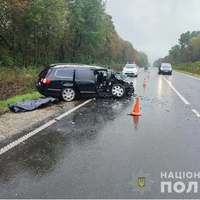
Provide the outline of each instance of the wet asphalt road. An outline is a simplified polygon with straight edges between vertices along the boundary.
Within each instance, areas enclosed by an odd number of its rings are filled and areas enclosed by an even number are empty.
[[[176,72],[171,76],[163,75],[173,86],[191,105],[186,105],[170,86],[163,77],[158,75],[156,69],[150,67],[150,79],[147,78],[147,72],[141,71],[138,78],[130,78],[129,81],[133,81],[137,93],[140,98],[141,117],[133,117],[128,115],[133,109],[135,102],[135,98],[129,98],[120,100],[106,99],[94,100],[85,106],[81,108],[29,139],[24,143],[19,145],[8,152],[0,156],[0,198],[91,198],[121,198],[200,198],[200,188],[198,195],[192,191],[188,193],[184,192],[179,194],[173,191],[172,193],[161,193],[161,172],[200,172],[200,161],[199,157],[200,147],[200,118],[193,113],[192,108],[200,113],[200,80],[194,79]],[[144,188],[138,187],[138,184],[133,175],[140,176],[141,169],[143,174],[142,177],[146,177],[146,185]],[[199,179],[186,179],[178,181],[183,181],[187,187],[188,181],[199,181]],[[147,87],[143,89],[142,84],[144,78],[146,78]],[[173,180],[167,179],[166,181],[176,182],[177,180]],[[152,185],[148,182],[152,180]]]

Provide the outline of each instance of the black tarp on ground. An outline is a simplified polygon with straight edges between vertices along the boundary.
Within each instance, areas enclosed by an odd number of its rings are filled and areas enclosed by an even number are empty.
[[[29,100],[24,101],[15,103],[13,104],[8,104],[9,109],[13,112],[17,113],[29,111],[35,110],[40,108],[50,106],[56,104],[58,104],[60,101],[58,99],[50,97],[46,98],[41,98]]]

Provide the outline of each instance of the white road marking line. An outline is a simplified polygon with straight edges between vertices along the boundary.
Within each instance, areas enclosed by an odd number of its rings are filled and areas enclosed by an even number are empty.
[[[189,75],[179,72],[176,71],[176,72],[186,76],[197,80],[200,81],[200,78],[199,78]]]
[[[70,110],[56,118],[55,119],[55,120],[59,120],[63,118],[76,110],[83,106],[92,101],[92,99],[91,99],[89,100],[88,100],[81,104]]]
[[[186,105],[190,105],[190,104],[178,91],[172,86],[171,82],[169,82],[162,74],[162,77],[169,85],[176,93]]]
[[[70,110],[56,118],[46,123],[39,127],[27,134],[18,139],[11,143],[7,145],[0,149],[0,155],[1,155],[6,152],[18,145],[22,143],[26,140],[35,135],[41,131],[45,129],[61,119],[65,117],[76,110],[83,106],[92,101],[92,99],[90,99],[79,105]]]
[[[194,109],[192,109],[192,112],[198,117],[200,117],[200,114]]]

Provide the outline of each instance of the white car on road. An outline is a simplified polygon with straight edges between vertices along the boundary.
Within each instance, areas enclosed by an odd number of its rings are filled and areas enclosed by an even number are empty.
[[[123,74],[127,75],[128,76],[133,76],[137,77],[138,75],[138,66],[135,64],[126,64],[123,68]]]

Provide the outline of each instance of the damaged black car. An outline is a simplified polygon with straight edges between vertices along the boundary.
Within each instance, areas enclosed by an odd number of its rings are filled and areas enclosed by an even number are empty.
[[[121,74],[105,68],[97,66],[93,66],[80,64],[65,64],[52,64],[46,67],[39,75],[38,81],[36,85],[37,89],[41,94],[45,96],[49,96],[61,99],[65,101],[71,101],[76,98],[87,97],[114,97],[121,98],[125,96],[130,96],[134,94],[134,90],[133,83],[128,83],[125,79],[127,78]]]

